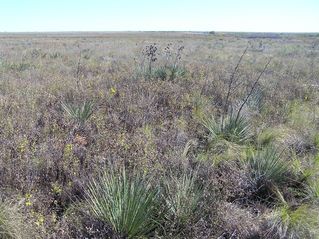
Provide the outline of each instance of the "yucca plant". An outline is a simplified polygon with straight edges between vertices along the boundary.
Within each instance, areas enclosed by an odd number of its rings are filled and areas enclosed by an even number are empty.
[[[185,69],[180,67],[175,66],[165,66],[160,68],[159,68],[154,71],[154,77],[163,80],[167,80],[165,79],[172,81],[176,79],[176,77],[183,77],[186,73]]]
[[[23,239],[34,238],[30,235],[31,234],[24,229],[26,229],[22,217],[15,206],[2,202],[0,202],[0,238],[3,239]]]
[[[186,72],[186,70],[184,68],[176,66],[172,66],[174,67],[169,67],[170,73],[169,80],[172,81],[177,77],[181,77],[185,76]]]
[[[225,116],[221,116],[218,122],[213,117],[209,118],[207,117],[201,120],[204,127],[208,130],[209,134],[208,136],[210,141],[214,141],[220,139],[228,141],[239,144],[243,144],[250,141],[252,137],[250,121],[249,123],[248,119],[243,115],[237,115],[231,112]]]
[[[251,174],[252,178],[258,182],[269,183],[281,183],[285,181],[287,172],[289,171],[288,163],[281,159],[281,154],[277,152],[277,151],[274,147],[270,145],[254,154],[248,159],[248,164]]]
[[[159,196],[159,188],[154,188],[145,180],[138,176],[131,178],[126,174],[125,169],[121,173],[117,174],[113,172],[102,175],[99,179],[91,181],[86,192],[88,205],[95,217],[111,225],[116,232],[129,238],[133,238],[147,236],[155,230],[159,226],[161,219],[160,209],[162,205]]]
[[[248,107],[257,111],[258,112],[260,112],[264,106],[263,97],[264,99],[263,92],[260,88],[255,88],[252,92],[252,93],[248,99],[246,104],[247,104]]]
[[[296,207],[289,206],[286,202],[281,206],[279,207],[271,214],[269,222],[270,226],[270,229],[265,238],[270,238],[291,239],[301,239],[310,238],[316,239],[319,235],[319,209],[311,205],[305,204],[300,205]]]
[[[162,80],[166,80],[168,76],[169,73],[168,72],[166,68],[164,67],[163,67],[156,69],[154,72],[154,77]]]
[[[196,172],[186,173],[188,172],[184,172],[178,176],[168,176],[164,181],[164,194],[163,192],[164,199],[168,207],[169,213],[172,219],[180,224],[183,224],[187,221],[194,218],[196,212],[199,208],[199,203],[203,193],[203,189],[196,182],[197,177]]]
[[[93,103],[89,101],[85,101],[82,105],[75,105],[69,104],[62,102],[61,104],[66,113],[77,123],[81,124],[82,125],[89,119],[93,112],[94,103],[93,105]]]

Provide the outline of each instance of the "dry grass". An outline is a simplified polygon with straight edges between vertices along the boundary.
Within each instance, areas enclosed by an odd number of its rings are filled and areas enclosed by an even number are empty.
[[[289,207],[309,205],[308,196],[300,196],[300,192],[307,188],[307,182],[301,172],[305,172],[318,153],[318,107],[319,49],[311,47],[319,40],[317,35],[282,35],[274,36],[222,33],[209,34],[173,33],[126,33],[0,34],[0,178],[1,196],[7,200],[24,203],[21,209],[41,238],[74,238],[95,237],[98,230],[100,237],[118,237],[108,225],[96,219],[86,211],[75,210],[75,216],[68,218],[68,209],[85,202],[84,191],[91,179],[110,168],[126,168],[128,175],[147,175],[155,185],[173,171],[177,175],[185,170],[198,170],[199,183],[206,187],[200,202],[200,220],[188,220],[182,231],[170,228],[160,228],[151,233],[159,238],[181,238],[186,235],[192,238],[215,238],[237,232],[239,238],[248,238],[253,234],[263,238],[266,232],[266,215],[271,214],[272,210],[267,203],[259,203],[269,200],[276,204],[276,196],[269,194],[262,201],[253,196],[257,185],[250,181],[246,160],[249,155],[269,144],[278,142],[284,151],[281,160],[300,165],[301,171],[287,172],[288,184],[278,188]],[[222,116],[228,82],[243,51],[248,45],[248,50],[235,74],[236,84],[229,98],[229,104],[236,108],[242,101],[270,57],[272,61],[256,86],[263,96],[257,102],[263,107],[244,107],[242,112],[249,121],[252,134],[249,141],[239,146],[235,141],[231,144],[216,140],[212,148],[200,118],[204,115]],[[158,49],[152,70],[161,69],[174,61],[165,52],[165,48],[169,43],[173,57],[180,47],[184,47],[176,68],[165,69],[182,69],[183,74],[162,71],[155,74],[169,74],[165,77],[147,76],[140,70],[145,62],[144,47],[155,43]],[[62,103],[82,107],[87,102],[93,104],[85,117],[68,115]],[[317,178],[313,171],[308,178]],[[232,218],[229,209],[235,214]],[[251,233],[248,226],[254,229]]]

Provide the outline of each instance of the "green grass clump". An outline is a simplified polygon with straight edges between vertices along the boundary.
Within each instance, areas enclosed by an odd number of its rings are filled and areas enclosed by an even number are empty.
[[[196,212],[199,208],[199,203],[203,193],[203,189],[196,182],[197,177],[195,172],[190,173],[184,172],[178,176],[171,176],[165,179],[164,184],[164,198],[166,203],[168,207],[169,213],[172,219],[182,225],[188,221],[194,219]]]
[[[3,202],[0,202],[0,238],[3,239],[25,239],[32,238],[32,236],[24,229],[26,229],[24,225],[25,223],[23,220],[22,216],[20,214],[17,210],[17,208],[11,205],[7,204]]]
[[[23,62],[17,63],[18,62],[14,62],[10,63],[7,63],[3,64],[5,68],[6,68],[14,72],[22,72],[27,70],[32,67],[32,65],[28,63]]]
[[[281,183],[285,181],[287,172],[289,171],[288,163],[281,159],[279,154],[273,146],[269,146],[254,154],[249,158],[248,163],[252,178],[259,182]]]
[[[310,103],[306,102],[302,102],[298,100],[294,100],[288,103],[288,111],[287,120],[290,125],[295,128],[299,128],[302,129],[306,126],[310,128],[315,128],[316,126],[316,120],[318,117],[318,109],[316,105],[311,105]]]
[[[271,228],[268,238],[278,238],[274,236],[278,236],[280,238],[295,239],[314,238],[318,238],[319,234],[319,210],[311,205],[305,204],[295,207],[291,207],[286,203],[274,211],[271,216],[270,222]]]
[[[63,103],[61,104],[66,113],[77,123],[81,124],[82,125],[88,120],[93,113],[93,108],[94,104],[91,102],[86,101],[81,105],[73,105],[65,103]]]
[[[306,198],[311,201],[312,201],[317,204],[319,203],[319,182],[318,180],[314,180],[314,181],[309,183],[309,185],[307,185],[306,190]]]
[[[186,72],[187,71],[183,68],[181,67],[167,66],[163,66],[165,67],[161,67],[155,70],[153,74],[155,78],[157,78],[163,80],[168,80],[172,81],[176,79],[177,78],[185,76]]]
[[[318,133],[314,135],[314,144],[317,149],[319,149],[319,134]]]
[[[204,118],[202,121],[203,126],[207,129],[209,133],[208,137],[210,141],[226,140],[227,141],[239,144],[244,144],[250,141],[252,137],[250,121],[249,123],[248,119],[243,115],[239,115],[232,113],[230,113],[225,116],[221,116],[219,121],[217,123],[214,118]]]
[[[256,111],[257,112],[261,112],[261,111],[263,108],[264,104],[264,100],[263,91],[259,88],[255,88],[255,89],[250,96],[247,101],[247,106],[251,109]]]
[[[266,146],[272,143],[280,137],[280,130],[275,129],[271,128],[267,128],[264,130],[258,135],[257,140],[257,144],[261,146]]]
[[[93,179],[89,185],[87,191],[87,202],[94,215],[99,219],[112,226],[115,231],[120,234],[129,238],[133,238],[147,236],[159,226],[161,216],[159,210],[163,204],[159,198],[159,191],[157,188],[153,188],[147,181],[139,177],[129,178],[124,169],[119,175],[114,173],[106,174],[106,173],[97,180]]]

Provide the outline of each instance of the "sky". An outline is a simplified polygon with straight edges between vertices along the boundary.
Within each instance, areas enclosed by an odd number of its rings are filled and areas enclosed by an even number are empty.
[[[319,0],[0,0],[0,32],[11,32],[90,31],[225,31],[248,32],[319,32]]]

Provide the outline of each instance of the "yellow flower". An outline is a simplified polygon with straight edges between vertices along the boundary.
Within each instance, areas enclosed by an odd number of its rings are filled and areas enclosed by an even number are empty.
[[[26,195],[25,193],[25,198],[28,199],[30,199],[32,196],[32,194],[28,193]]]
[[[20,142],[20,143],[18,147],[18,150],[21,154],[25,152],[28,144],[28,140],[26,138],[24,139]]]
[[[64,156],[67,157],[71,157],[73,152],[73,145],[71,144],[66,144],[64,150]]]
[[[36,222],[34,223],[38,226],[40,226],[44,224],[45,219],[43,215],[39,214]]]
[[[30,199],[31,199],[32,195],[33,194],[28,193],[26,194],[25,195],[25,205],[28,207],[32,205],[32,203]]]
[[[59,184],[55,183],[52,184],[52,189],[51,189],[53,193],[58,194],[60,194],[62,191],[62,189]]]
[[[116,90],[113,86],[112,88],[111,86],[110,93],[112,96],[115,95],[117,91]]]

